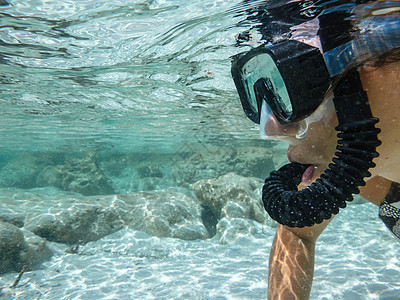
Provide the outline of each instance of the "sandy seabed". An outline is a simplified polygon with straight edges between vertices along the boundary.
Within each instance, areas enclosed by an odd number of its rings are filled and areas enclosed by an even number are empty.
[[[206,240],[186,241],[178,239],[153,237],[142,232],[124,229],[99,240],[79,247],[76,254],[66,252],[67,246],[51,243],[52,248],[56,250],[56,255],[39,269],[24,273],[16,288],[10,289],[18,274],[11,272],[0,277],[1,291],[0,299],[267,299],[267,274],[269,250],[273,240],[275,229],[261,224],[257,229],[257,233],[251,236],[241,236],[228,245],[220,245],[215,239]],[[377,208],[371,204],[354,204],[343,210],[332,222],[320,238],[317,247],[315,277],[311,299],[380,299],[393,300],[400,299],[400,244],[383,225],[377,216]]]

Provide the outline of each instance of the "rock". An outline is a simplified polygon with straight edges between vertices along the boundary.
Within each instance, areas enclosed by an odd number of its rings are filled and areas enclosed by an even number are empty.
[[[22,230],[24,235],[25,243],[25,247],[21,250],[20,256],[19,269],[21,269],[25,266],[32,267],[36,265],[40,264],[50,258],[53,254],[53,253],[48,246],[46,239],[41,238],[26,230]]]
[[[0,222],[0,274],[3,273],[14,270],[16,270],[20,259],[20,253],[25,246],[24,236],[21,230],[17,227],[8,223]]]
[[[125,226],[161,237],[172,237],[191,240],[196,239],[204,239],[209,236],[207,230],[201,220],[201,206],[197,199],[187,190],[170,189],[162,191],[136,193],[121,195],[97,196],[83,196],[58,191],[57,197],[45,193],[41,196],[37,190],[33,191],[31,198],[27,192],[20,191],[0,193],[0,219],[7,220],[12,219],[12,216],[18,216],[16,223],[21,222],[25,229],[41,237],[53,242],[72,244],[94,241],[119,230]],[[18,197],[11,198],[11,194],[24,194]]]
[[[80,193],[84,195],[113,194],[114,190],[111,182],[97,165],[93,153],[82,158],[71,158],[66,161],[64,155],[60,154],[50,153],[45,155],[41,154],[30,154],[18,156],[7,163],[0,171],[0,186],[28,189],[46,186],[53,186],[66,191],[71,191]]]
[[[173,172],[178,184],[184,187],[187,183],[191,184],[199,180],[215,178],[232,172],[242,176],[251,177],[255,177],[264,179],[275,166],[273,151],[269,148],[247,147],[243,149],[225,148],[220,147],[216,149],[209,149],[203,152],[195,152],[180,161],[176,160],[177,166]]]
[[[62,201],[52,201],[52,204],[46,202],[45,206],[51,205],[50,209],[44,207],[41,213],[30,214],[26,217],[25,224],[26,229],[50,241],[72,244],[79,243],[85,243],[89,241],[93,241],[112,233],[122,228],[125,225],[119,216],[119,211],[112,205],[110,196],[103,199],[96,197],[86,198],[84,202],[79,199],[62,199]]]
[[[153,153],[149,152],[135,153],[125,153],[125,154],[109,152],[101,152],[96,155],[99,166],[106,176],[112,180],[115,191],[117,194],[165,189],[172,186],[176,186],[176,183],[171,175],[171,171],[173,168],[171,158],[171,154],[163,153]]]
[[[196,199],[183,193],[165,190],[154,192],[145,192],[116,196],[123,204],[117,202],[116,205],[123,210],[121,217],[130,228],[146,232],[148,234],[160,237],[173,237],[187,240],[204,239],[208,237],[208,233],[204,225],[201,221],[200,211],[201,207]]]
[[[94,155],[87,155],[86,157],[80,158],[75,158],[68,160],[65,164],[53,166],[49,166],[43,169],[38,175],[37,182],[37,186],[54,186],[66,191],[76,192],[85,195],[94,195],[113,194],[114,190],[112,186],[112,182],[108,179],[97,165],[95,160]]]
[[[216,230],[216,234],[214,238],[221,244],[229,244],[234,243],[241,239],[249,238],[254,235],[259,231],[254,221],[246,219],[240,218],[224,218],[219,221]]]
[[[44,167],[53,164],[47,157],[42,157],[28,154],[19,156],[13,159],[9,162],[1,169],[0,174],[0,186],[5,187],[13,187],[27,189],[36,187],[36,179],[39,173]]]
[[[0,222],[2,221],[13,225],[20,228],[21,226],[22,228],[24,224],[25,214],[21,213],[15,213],[10,209],[5,208],[4,210],[0,212]]]
[[[263,183],[262,179],[243,177],[233,173],[230,173],[214,179],[201,180],[192,185],[195,194],[203,206],[208,207],[217,218],[220,219],[227,217],[251,219],[261,223],[265,223],[267,219],[267,215],[263,207],[260,193]]]
[[[48,166],[43,168],[41,172],[37,175],[36,184],[36,186],[42,187],[47,186],[57,187],[58,188],[63,189],[62,181],[63,179],[62,165],[58,165],[56,166]]]
[[[164,176],[164,175],[160,169],[159,167],[160,166],[147,164],[148,165],[144,165],[137,168],[138,175],[142,178],[149,177],[163,178]]]
[[[0,222],[0,274],[11,271],[21,271],[24,266],[30,268],[42,262],[52,256],[52,251],[46,246],[46,240],[39,237],[25,230],[22,230],[15,226],[4,222]]]

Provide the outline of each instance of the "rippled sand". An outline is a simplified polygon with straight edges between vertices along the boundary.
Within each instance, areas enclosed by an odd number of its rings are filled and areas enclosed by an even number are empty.
[[[184,241],[177,239],[153,237],[141,232],[124,229],[95,242],[91,242],[78,248],[77,254],[67,253],[68,246],[51,244],[59,252],[51,260],[43,265],[42,269],[25,273],[17,287],[12,290],[8,288],[15,280],[17,273],[7,274],[1,277],[0,282],[3,286],[1,299],[174,299],[267,299],[267,263],[275,229],[260,225],[257,234],[250,236],[242,236],[230,245],[221,245],[213,240]],[[321,237],[317,246],[317,253],[315,277],[311,299],[399,299],[400,291],[400,244],[391,235],[377,217],[377,208],[370,204],[350,205],[336,217]]]

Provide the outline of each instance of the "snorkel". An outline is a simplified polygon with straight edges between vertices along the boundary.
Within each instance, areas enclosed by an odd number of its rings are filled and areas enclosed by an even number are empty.
[[[380,55],[400,44],[397,37],[388,42],[383,38],[379,40],[373,39],[369,34],[355,36],[352,19],[354,9],[358,6],[358,1],[343,5],[340,9],[332,8],[326,10],[318,16],[320,28],[318,33],[321,40],[324,64],[329,72],[329,77],[336,83],[333,89],[333,101],[338,121],[336,129],[338,139],[335,155],[328,167],[318,179],[306,188],[298,191],[298,186],[302,180],[302,175],[309,166],[298,163],[290,163],[275,171],[266,179],[263,187],[262,198],[264,206],[271,218],[284,225],[291,227],[302,227],[317,224],[329,219],[341,209],[346,207],[346,203],[353,200],[353,194],[359,194],[359,187],[365,185],[365,178],[371,176],[369,169],[375,167],[373,160],[379,155],[376,149],[381,143],[378,138],[380,130],[375,127],[379,120],[373,117],[369,104],[367,95],[363,88],[357,68],[361,60]],[[265,92],[257,92],[258,85],[253,84],[257,98],[252,95],[251,87],[243,87],[243,81],[248,81],[245,68],[240,69],[241,65],[246,66],[239,56],[234,64],[239,71],[232,69],[232,73],[241,98],[244,109],[249,118],[256,118],[250,112],[254,112],[249,105],[243,104],[245,98],[255,98],[259,104],[261,97],[270,102],[279,104],[283,103],[296,104],[296,97],[290,97],[290,103],[286,101],[282,93],[276,92],[277,88],[269,84],[263,86]],[[393,18],[392,26],[386,22],[381,24],[372,17],[368,20],[373,25],[370,29],[376,30],[383,37],[393,37],[398,36],[395,29],[399,25],[398,16]],[[269,105],[277,119],[281,118],[281,124],[298,119]],[[274,56],[272,45],[263,52],[272,54],[276,68],[282,71],[280,58]],[[290,82],[285,80],[286,88],[290,94]],[[271,94],[278,94],[273,101],[267,97]],[[254,79],[254,83],[259,82]]]
[[[273,171],[265,181],[262,193],[262,198],[265,209],[273,219],[281,224],[291,227],[303,227],[321,223],[325,219],[330,219],[333,214],[337,214],[340,208],[346,208],[346,201],[353,201],[353,194],[359,193],[358,187],[365,185],[364,178],[370,176],[368,169],[374,167],[373,158],[378,156],[376,148],[381,144],[377,137],[380,130],[374,127],[378,120],[372,117],[366,94],[362,89],[361,81],[357,72],[353,71],[346,76],[339,84],[334,91],[334,102],[339,124],[335,129],[339,131],[338,136],[339,140],[333,161],[319,178],[309,186],[301,190],[296,189],[301,181],[302,175],[308,166],[297,163],[291,163],[284,166],[277,171]]]

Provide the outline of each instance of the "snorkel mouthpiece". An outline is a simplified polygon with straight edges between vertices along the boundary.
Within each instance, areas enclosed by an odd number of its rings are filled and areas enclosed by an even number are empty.
[[[271,172],[270,176],[266,179],[263,187],[262,196],[263,203],[266,210],[272,218],[281,224],[291,227],[301,227],[314,225],[331,218],[333,214],[337,214],[340,208],[346,208],[346,201],[353,201],[353,194],[359,194],[358,186],[365,186],[364,178],[371,176],[368,170],[376,165],[371,161],[380,154],[375,150],[381,143],[377,137],[380,129],[374,127],[379,119],[373,117],[369,105],[367,95],[362,89],[362,85],[358,72],[354,70],[345,76],[334,90],[334,102],[339,124],[336,128],[339,140],[336,149],[335,157],[324,173],[311,185],[299,191],[297,187],[300,183],[304,172],[309,165],[305,165],[297,163],[289,163],[278,170]]]

